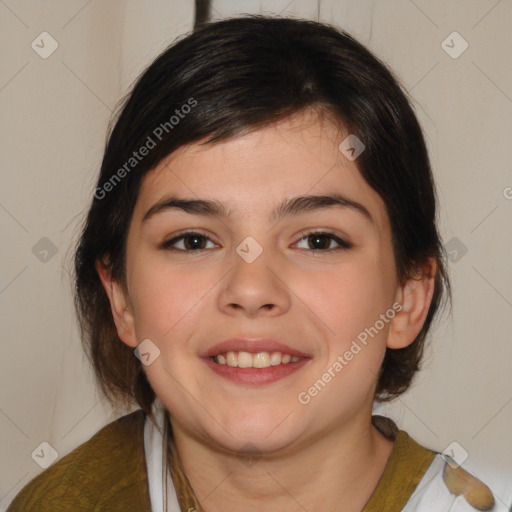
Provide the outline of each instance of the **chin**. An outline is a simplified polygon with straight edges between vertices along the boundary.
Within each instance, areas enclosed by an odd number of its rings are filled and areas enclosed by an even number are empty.
[[[250,434],[244,435],[239,435],[231,437],[225,436],[221,439],[217,440],[220,448],[235,455],[243,459],[250,458],[257,460],[263,456],[267,456],[281,454],[289,448],[292,437],[279,435],[271,439],[268,435]]]
[[[294,433],[289,430],[292,425],[284,425],[288,420],[283,421],[284,415],[279,417],[265,418],[258,417],[249,418],[245,421],[234,421],[229,424],[224,424],[225,430],[219,427],[215,433],[209,432],[210,439],[214,439],[219,446],[225,450],[250,456],[258,456],[278,452],[289,447],[295,437]],[[292,428],[296,429],[295,423]]]

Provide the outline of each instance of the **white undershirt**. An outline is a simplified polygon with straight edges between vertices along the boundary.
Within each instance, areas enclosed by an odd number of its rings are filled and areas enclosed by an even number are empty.
[[[172,479],[169,470],[167,481],[167,496],[168,500],[167,509],[164,509],[163,483],[165,478],[163,459],[164,452],[163,447],[164,408],[156,399],[152,409],[159,428],[151,421],[149,417],[146,417],[144,428],[144,448],[145,452],[152,512],[181,512]]]

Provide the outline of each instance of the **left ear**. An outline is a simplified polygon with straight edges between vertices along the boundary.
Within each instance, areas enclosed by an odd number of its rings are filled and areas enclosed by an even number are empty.
[[[416,338],[422,328],[428,313],[432,299],[434,291],[437,268],[436,259],[430,258],[426,264],[418,270],[418,274],[408,280],[396,290],[395,302],[402,306],[391,321],[388,336],[387,347],[393,349],[403,348],[411,344]]]

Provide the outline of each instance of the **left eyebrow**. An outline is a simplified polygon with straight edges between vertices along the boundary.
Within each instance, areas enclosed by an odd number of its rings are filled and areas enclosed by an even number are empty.
[[[347,208],[359,213],[367,220],[373,224],[373,219],[368,209],[361,204],[346,197],[340,194],[330,194],[328,195],[311,195],[294,197],[285,200],[276,208],[272,212],[269,217],[270,222],[277,222],[286,216],[302,214],[308,212],[334,207],[343,208]],[[175,196],[170,196],[160,201],[154,205],[147,211],[142,220],[143,224],[156,214],[171,210],[176,210],[191,214],[209,216],[216,216],[231,219],[231,213],[224,204],[216,200],[194,199],[182,198]]]

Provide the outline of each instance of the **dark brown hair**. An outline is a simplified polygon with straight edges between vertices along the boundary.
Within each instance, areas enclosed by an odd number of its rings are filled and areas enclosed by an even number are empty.
[[[180,146],[206,138],[206,143],[216,143],[262,127],[309,108],[328,113],[362,141],[366,148],[356,161],[361,175],[385,202],[390,221],[396,266],[401,283],[415,274],[433,257],[437,263],[434,296],[423,328],[413,343],[404,349],[387,349],[379,377],[375,398],[379,401],[390,400],[406,390],[419,366],[426,336],[449,283],[445,269],[445,257],[436,223],[436,200],[432,174],[422,131],[405,92],[390,70],[368,50],[344,31],[329,25],[312,21],[258,16],[245,16],[207,24],[169,47],[143,72],[118,108],[117,119],[110,128],[96,189],[75,254],[76,289],[75,302],[85,347],[94,367],[100,387],[113,404],[120,399],[135,400],[149,415],[155,395],[146,378],[142,365],[131,349],[118,338],[107,296],[95,269],[97,259],[106,263],[115,279],[124,284],[127,234],[143,176]],[[149,137],[155,143],[145,157],[132,162],[133,152],[147,143]]]

